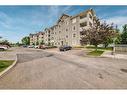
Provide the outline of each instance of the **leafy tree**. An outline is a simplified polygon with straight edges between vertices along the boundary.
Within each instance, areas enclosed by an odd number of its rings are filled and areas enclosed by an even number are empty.
[[[121,42],[121,34],[120,30],[116,28],[116,35],[117,33],[116,37],[115,44],[120,44]]]
[[[94,19],[94,23],[92,27],[88,29],[83,29],[82,33],[83,35],[82,40],[81,40],[83,44],[85,44],[89,43],[93,45],[95,45],[97,51],[97,46],[100,44],[106,43],[108,40],[110,42],[109,38],[113,38],[114,37],[116,32],[115,33],[114,25],[112,24],[108,24],[105,22],[101,23],[99,19]]]
[[[123,27],[123,31],[121,35],[121,44],[127,44],[127,25],[126,23]]]
[[[20,46],[20,43],[18,42],[14,44],[17,46]]]
[[[32,43],[32,45],[35,45],[35,43]]]
[[[22,40],[22,44],[27,45],[31,44],[30,43],[30,39],[27,35],[26,37],[22,38],[21,42]]]
[[[1,42],[0,40],[0,44],[5,45],[9,45],[9,41],[7,40],[2,40]]]
[[[104,47],[107,48],[109,44],[113,43],[113,39],[109,37],[109,38],[106,39],[103,43]]]
[[[105,41],[103,43],[105,48],[107,48],[109,44],[113,43],[114,38],[115,36],[115,44],[119,44],[121,39],[120,36],[120,32],[118,31],[121,31],[117,28],[117,24],[116,27],[114,30],[115,30],[113,34],[113,36],[107,36],[107,40],[106,38]]]
[[[40,42],[36,41],[36,45],[39,45],[39,43]]]
[[[43,39],[40,43],[42,45],[44,45],[45,44]]]

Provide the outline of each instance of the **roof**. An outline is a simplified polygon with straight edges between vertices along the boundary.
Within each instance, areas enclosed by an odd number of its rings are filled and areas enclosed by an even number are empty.
[[[70,16],[66,14],[62,14],[62,15],[57,22],[58,23],[64,19],[69,17],[70,17]],[[65,17],[66,18],[64,18],[64,17]]]
[[[79,16],[83,15],[89,12],[91,12],[93,16],[94,14],[95,16],[95,13],[93,9],[91,8],[78,14],[74,16],[71,16],[67,14],[62,14],[59,19],[58,18],[57,24],[51,27],[47,28],[45,28],[45,31],[48,30],[52,29],[56,26],[57,26],[58,23],[64,19],[70,17],[71,19],[76,17]]]
[[[95,13],[93,9],[91,9],[93,8],[89,9],[80,13],[77,15],[71,17],[71,18],[75,18],[75,17],[83,15],[89,13],[87,12],[91,12],[93,16],[94,14],[95,16]]]

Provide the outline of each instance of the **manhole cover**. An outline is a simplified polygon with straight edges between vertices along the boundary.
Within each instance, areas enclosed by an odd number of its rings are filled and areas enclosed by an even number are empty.
[[[127,69],[120,69],[121,71],[127,73]]]

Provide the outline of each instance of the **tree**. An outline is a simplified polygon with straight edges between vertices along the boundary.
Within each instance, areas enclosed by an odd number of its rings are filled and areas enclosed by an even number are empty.
[[[120,32],[118,31],[121,31],[117,28],[117,24],[116,27],[115,27],[113,35],[109,36],[107,36],[107,37],[103,43],[104,47],[107,48],[109,44],[113,43],[114,38],[115,36],[115,44],[119,44],[121,39],[120,38]]]
[[[7,40],[2,40],[1,42],[0,40],[0,44],[5,45],[10,45],[9,41]]]
[[[123,27],[123,31],[121,35],[121,44],[127,44],[127,25],[126,23]]]
[[[40,43],[42,45],[44,45],[45,44],[43,39]]]
[[[110,37],[106,39],[103,43],[104,47],[107,48],[109,44],[113,43],[113,38],[110,38]]]
[[[30,43],[30,39],[27,35],[26,37],[22,38],[21,42],[22,40],[22,44],[27,45],[31,44]]]
[[[36,41],[36,45],[39,45],[39,43],[40,42]]]
[[[82,34],[83,36],[81,40],[83,44],[85,44],[89,43],[95,46],[97,51],[97,47],[99,44],[103,44],[107,42],[108,41],[110,41],[109,38],[113,38],[114,37],[116,32],[115,31],[113,23],[112,24],[108,24],[105,22],[101,23],[99,19],[94,19],[94,23],[93,26],[88,29],[83,29]]]
[[[115,44],[120,44],[121,42],[121,34],[120,30],[116,27],[116,37]]]
[[[18,42],[15,43],[16,46],[20,46],[20,43]]]

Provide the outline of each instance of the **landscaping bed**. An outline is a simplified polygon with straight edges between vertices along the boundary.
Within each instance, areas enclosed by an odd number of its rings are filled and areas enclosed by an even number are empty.
[[[1,72],[11,65],[13,64],[14,60],[0,60],[0,72]]]
[[[104,51],[102,50],[95,50],[90,52],[86,55],[97,56],[101,56],[101,53],[102,55]]]

